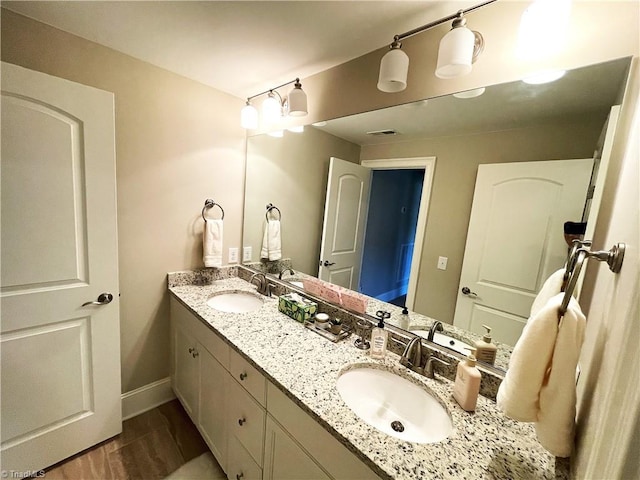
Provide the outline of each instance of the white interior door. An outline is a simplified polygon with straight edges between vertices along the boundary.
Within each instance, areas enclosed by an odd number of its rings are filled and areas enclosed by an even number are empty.
[[[333,157],[330,161],[322,238],[320,255],[319,278],[358,292],[363,242],[368,206],[371,172],[368,168]]]
[[[568,247],[563,238],[563,225],[565,221],[577,221],[581,219],[593,163],[593,159],[479,165],[454,320],[454,325],[478,333],[484,332],[483,324],[493,328],[493,339],[513,346],[519,337],[529,315],[531,304],[546,278],[565,263]],[[466,294],[462,290],[466,288],[472,293]]]
[[[113,94],[2,62],[1,259],[2,263],[0,297],[2,312],[1,339],[1,458],[3,471],[37,471],[121,432],[121,404],[115,177],[114,101]],[[98,299],[99,295],[107,292],[113,295],[113,302],[103,295],[101,305],[82,305]]]

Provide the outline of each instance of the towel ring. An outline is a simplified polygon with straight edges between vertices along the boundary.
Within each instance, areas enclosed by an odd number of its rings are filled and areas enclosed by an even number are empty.
[[[269,212],[270,212],[275,209],[278,213],[278,217],[277,220],[281,220],[282,214],[281,216],[281,211],[276,206],[271,203],[270,203],[266,205],[266,210],[265,217],[268,223],[269,219],[268,216]]]
[[[211,199],[206,199],[202,211],[202,217],[206,224],[207,220],[205,216],[205,210],[206,210],[215,206],[217,206],[220,210],[222,215],[221,216],[221,221],[222,219],[223,221],[225,212],[224,211],[220,204],[218,204]]]
[[[626,246],[624,243],[618,243],[609,250],[596,251],[592,252],[583,247],[578,248],[572,256],[567,265],[566,275],[568,271],[568,279],[559,312],[561,316],[565,314],[573,294],[581,271],[585,262],[589,258],[595,258],[596,260],[606,262],[613,273],[619,273],[623,263]]]

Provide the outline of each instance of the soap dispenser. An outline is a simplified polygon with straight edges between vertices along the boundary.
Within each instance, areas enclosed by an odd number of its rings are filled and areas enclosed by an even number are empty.
[[[476,350],[476,355],[477,360],[494,366],[497,350],[497,346],[492,343],[491,332],[491,327],[484,325],[483,326],[487,331],[483,336],[482,340],[478,340],[475,344]]]
[[[466,360],[461,361],[458,365],[452,394],[454,398],[465,411],[475,411],[480,387],[481,375],[476,366],[476,357],[474,356],[475,348],[470,348],[471,351]]]
[[[372,329],[371,340],[371,349],[370,354],[371,358],[380,359],[384,359],[386,354],[388,338],[388,331],[384,329],[384,320],[390,317],[390,313],[385,311],[378,311],[376,314],[379,320],[378,326]]]

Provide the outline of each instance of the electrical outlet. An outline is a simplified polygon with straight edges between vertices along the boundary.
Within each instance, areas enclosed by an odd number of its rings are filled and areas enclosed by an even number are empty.
[[[252,247],[250,246],[245,246],[243,249],[243,262],[250,262],[252,259]]]
[[[438,259],[437,268],[441,270],[446,270],[447,266],[448,259],[449,258],[440,256]]]
[[[236,247],[232,247],[234,248],[229,248],[228,255],[228,259],[229,263],[238,263],[238,248]]]

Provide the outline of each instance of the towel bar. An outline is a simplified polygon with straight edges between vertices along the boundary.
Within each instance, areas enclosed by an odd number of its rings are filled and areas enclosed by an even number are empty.
[[[268,214],[273,210],[277,210],[278,214],[278,216],[277,220],[281,220],[282,214],[281,216],[281,211],[276,206],[271,203],[270,203],[266,205],[266,208],[265,217],[268,223],[269,219]]]
[[[202,217],[206,224],[207,220],[205,216],[205,210],[206,210],[215,206],[217,206],[220,210],[222,215],[221,216],[221,221],[222,219],[223,221],[225,212],[224,211],[220,204],[217,204],[214,200],[210,199],[206,199],[202,211]]]
[[[566,266],[565,278],[568,278],[564,290],[564,296],[560,308],[560,316],[565,314],[577,284],[577,281],[585,261],[589,258],[595,258],[596,260],[606,262],[613,273],[619,273],[623,263],[626,246],[624,243],[618,243],[609,250],[595,251],[592,252],[583,246],[573,249]]]

